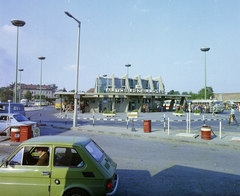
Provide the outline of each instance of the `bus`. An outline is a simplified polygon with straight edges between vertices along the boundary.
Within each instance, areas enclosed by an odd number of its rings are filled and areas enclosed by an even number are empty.
[[[219,113],[224,111],[225,109],[225,107],[222,101],[217,100],[203,99],[200,99],[196,100],[192,100],[191,102],[191,106],[192,110],[193,110],[197,108],[201,108],[202,112],[205,113],[212,113],[213,111],[213,106],[215,109],[215,113]]]
[[[164,100],[163,106],[164,106],[167,111],[170,109],[171,102],[173,101],[173,100]],[[175,110],[175,108],[180,106],[180,100],[174,100],[174,102],[174,104],[172,110]]]

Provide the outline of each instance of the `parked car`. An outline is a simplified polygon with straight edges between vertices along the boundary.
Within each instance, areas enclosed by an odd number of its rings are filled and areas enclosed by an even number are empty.
[[[29,104],[28,99],[21,99],[20,103],[21,102],[22,105],[23,103],[24,107],[28,107],[28,102]]]
[[[84,137],[68,136],[40,136],[25,141],[14,150],[11,155],[1,159],[0,168],[0,184],[1,196],[8,195],[14,196],[21,195],[30,195],[43,196],[47,195],[70,196],[91,196],[114,195],[116,192],[118,186],[119,176],[115,173],[117,165],[92,139]],[[45,149],[45,153],[48,157],[45,166],[39,165],[39,161],[41,158],[39,156],[39,149]]]
[[[7,113],[0,113],[0,133],[10,131],[8,130],[12,128],[13,127],[17,128],[15,127],[28,126],[32,126],[33,137],[41,136],[40,135],[40,130],[37,122],[31,121],[28,119],[23,115],[19,113],[20,114],[10,114],[10,120],[9,118],[9,114]]]
[[[10,104],[6,102],[0,102],[0,114],[3,113],[9,113],[13,114],[13,113],[17,114],[15,113],[20,113],[25,116],[25,114],[24,105],[20,103],[10,103]],[[10,106],[10,111],[9,108],[9,104]]]

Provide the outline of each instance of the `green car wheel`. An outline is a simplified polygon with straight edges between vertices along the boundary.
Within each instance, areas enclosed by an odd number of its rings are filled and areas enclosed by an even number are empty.
[[[69,191],[64,194],[64,196],[90,196],[85,190],[81,189],[73,189]]]

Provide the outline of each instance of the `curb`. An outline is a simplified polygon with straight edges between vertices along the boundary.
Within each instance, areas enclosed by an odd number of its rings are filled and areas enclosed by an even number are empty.
[[[240,149],[240,140],[231,140],[232,136],[227,136],[221,139],[217,136],[213,138],[210,140],[204,140],[199,137],[201,135],[199,134],[194,134],[198,136],[196,136],[191,138],[189,137],[184,138],[186,137],[177,136],[177,134],[176,134],[169,136],[160,137],[156,137],[152,135],[147,135],[148,133],[145,135],[140,134],[142,133],[136,133],[138,134],[132,132],[126,133],[122,133],[109,131],[97,130],[93,130],[86,128],[71,128],[71,130],[87,132],[93,132],[103,134],[110,134],[115,135],[128,137],[135,138],[146,138],[158,140],[163,141],[177,142],[175,141],[181,142],[195,144],[206,145],[212,145],[230,147],[239,147]],[[217,139],[221,141],[214,141],[214,139]],[[226,142],[227,139],[229,143],[224,143],[222,142]]]

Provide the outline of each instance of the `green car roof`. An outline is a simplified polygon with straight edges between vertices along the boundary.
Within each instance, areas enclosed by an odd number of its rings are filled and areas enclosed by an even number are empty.
[[[61,144],[68,145],[72,145],[77,144],[83,146],[91,141],[91,139],[86,137],[74,136],[38,136],[40,137],[35,137],[25,141],[21,144],[27,145],[29,144],[33,145],[37,145],[41,144],[50,145],[52,144],[57,145],[63,145]]]

